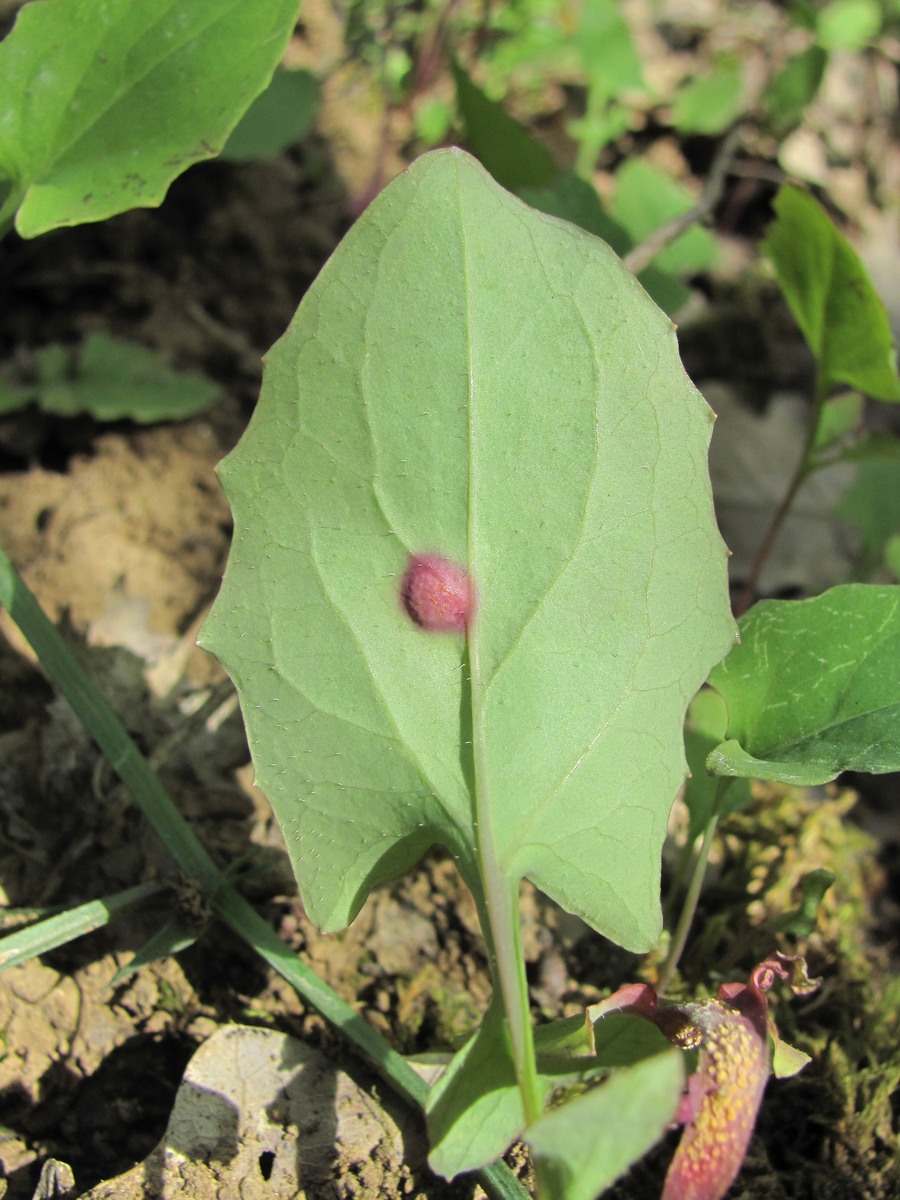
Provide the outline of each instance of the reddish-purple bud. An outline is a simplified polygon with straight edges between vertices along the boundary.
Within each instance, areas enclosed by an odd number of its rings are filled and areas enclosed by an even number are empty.
[[[693,1111],[667,1175],[662,1200],[721,1200],[740,1170],[751,1137],[769,1072],[768,1045],[751,1020],[715,1001],[706,1004],[686,1005],[686,1012],[692,1016],[703,1037],[699,1068],[690,1091],[690,1106]]]
[[[474,592],[467,573],[462,567],[439,555],[411,555],[400,586],[400,596],[404,609],[412,620],[424,630],[441,632],[465,632],[474,615]]]
[[[628,984],[587,1011],[592,1022],[614,1011],[629,1011],[655,1024],[669,1040],[683,1049],[700,1048],[698,1071],[690,1077],[676,1117],[686,1128],[667,1175],[662,1200],[722,1200],[741,1167],[754,1127],[769,1072],[769,1019],[766,993],[778,978],[788,981],[794,994],[805,995],[816,989],[819,981],[808,979],[803,958],[775,952],[752,971],[749,983],[722,983],[716,999],[678,1005],[659,1001],[650,985]]]

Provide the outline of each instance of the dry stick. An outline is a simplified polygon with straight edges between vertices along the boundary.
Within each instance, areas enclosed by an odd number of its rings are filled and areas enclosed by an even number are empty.
[[[804,453],[783,497],[773,515],[755,555],[748,577],[742,589],[734,608],[734,616],[740,618],[754,602],[758,579],[776,541],[796,495],[807,474],[807,455]]]
[[[754,602],[758,579],[777,539],[799,489],[811,471],[810,460],[825,394],[820,375],[816,382],[815,403],[802,453],[784,494],[771,519],[755,555],[749,574],[734,609],[735,617],[741,617]]]
[[[739,121],[730,129],[717,150],[705,185],[697,201],[691,208],[660,227],[644,241],[623,257],[623,264],[636,275],[641,271],[667,246],[693,225],[706,219],[718,201],[723,191],[725,179],[739,145],[743,126]]]

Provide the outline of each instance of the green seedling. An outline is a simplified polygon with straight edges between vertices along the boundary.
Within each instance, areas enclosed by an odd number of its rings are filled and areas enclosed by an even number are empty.
[[[268,358],[262,400],[246,436],[221,470],[237,524],[224,586],[201,637],[238,682],[259,779],[281,822],[308,913],[325,929],[337,929],[353,918],[374,883],[403,873],[432,843],[448,846],[476,900],[497,987],[484,1023],[432,1090],[428,1106],[433,1166],[447,1176],[490,1162],[526,1129],[537,1130],[555,1079],[538,1071],[519,939],[515,897],[525,876],[607,936],[632,949],[652,948],[660,933],[659,858],[668,810],[685,773],[681,731],[687,702],[733,641],[722,543],[715,526],[705,460],[713,417],[680,367],[672,327],[603,243],[512,198],[465,154],[448,150],[426,156],[381,194],[347,237],[304,300],[290,329]],[[637,1097],[657,1071],[661,1098],[650,1142],[660,1136],[677,1108],[681,1079],[667,1051],[616,1085]],[[615,1125],[613,1159],[594,1159],[578,1187],[596,1190],[626,1166],[620,1152],[631,1136]]]
[[[705,462],[713,417],[679,365],[672,325],[593,231],[628,246],[633,235],[606,214],[587,179],[559,170],[527,135],[501,167],[514,177],[517,200],[457,150],[426,156],[376,200],[327,265],[268,361],[262,400],[247,435],[222,469],[237,529],[223,589],[202,637],[237,681],[259,778],[279,817],[308,912],[326,930],[348,923],[376,884],[402,874],[433,843],[448,847],[476,901],[495,985],[483,1022],[431,1088],[284,946],[229,886],[0,553],[0,596],[188,876],[222,917],[355,1043],[407,1101],[426,1107],[434,1169],[449,1177],[477,1168],[492,1197],[523,1194],[496,1158],[519,1136],[531,1147],[542,1199],[592,1200],[678,1121],[688,1130],[670,1170],[666,1199],[719,1200],[739,1168],[768,1072],[765,990],[790,968],[777,954],[714,1000],[667,1005],[660,998],[685,940],[716,820],[746,802],[748,777],[819,783],[848,768],[881,772],[898,767],[900,588],[851,585],[803,603],[764,602],[745,615],[737,648]],[[214,155],[271,75],[297,14],[295,1],[107,3],[100,21],[87,0],[26,5],[0,54],[0,226],[27,236],[160,201],[170,181],[192,162]],[[862,401],[830,394],[841,385],[887,401],[900,399],[889,329],[862,268],[824,213],[801,191],[783,191],[766,250],[819,366],[814,418],[796,483],[823,461],[876,451],[852,440]],[[633,951],[656,950],[661,934],[659,860],[670,805],[685,776],[682,728],[687,707],[708,675],[713,688],[694,700],[692,761],[707,762],[715,781],[692,790],[691,835],[705,840],[660,987],[620,989],[601,1013],[533,1028],[517,918],[518,886],[527,878],[606,937]],[[0,967],[60,944],[151,896],[149,884],[13,933],[0,950]],[[580,132],[585,175],[622,107],[604,77],[597,30],[622,28],[606,3],[579,48],[595,96]],[[495,108],[458,72],[460,107],[471,130],[504,127]],[[171,925],[145,951],[145,958],[180,944]],[[717,1166],[709,1150],[711,1132],[728,1153]]]
[[[519,1136],[532,1147],[540,1198],[590,1200],[684,1115],[682,1054],[636,1043],[611,1067],[593,1037],[567,1025],[532,1028],[517,917],[518,887],[524,878],[628,950],[650,950],[660,937],[659,855],[669,808],[685,773],[682,730],[686,707],[711,668],[734,644],[722,542],[715,527],[705,461],[712,416],[680,368],[671,325],[602,242],[511,197],[460,151],[438,151],[421,159],[376,199],[327,264],[267,361],[261,400],[247,433],[220,470],[237,528],[223,587],[200,639],[224,664],[238,686],[259,782],[274,803],[309,915],[326,931],[350,922],[374,885],[403,873],[434,843],[448,847],[476,901],[496,986],[482,1023],[432,1087],[426,1104],[433,1168],[448,1178],[493,1161]],[[895,760],[897,590],[858,586],[801,604],[757,607],[744,622],[744,640],[711,675],[722,700],[697,721],[719,783],[695,806],[709,839],[737,776],[826,779],[848,766],[885,771]],[[740,1166],[768,1071],[763,994],[780,966],[688,1012],[706,1053],[685,1149],[673,1166],[666,1196],[719,1200]],[[702,878],[702,853],[665,974],[673,970]],[[714,1075],[729,1094],[718,1104],[701,1100]],[[711,1167],[715,1139],[729,1144],[726,1165]],[[772,689],[783,691],[787,715],[776,721]],[[566,1079],[583,1087],[548,1107]],[[772,722],[792,735],[772,745]],[[791,774],[770,774],[784,760]]]
[[[856,435],[862,412],[862,396],[889,403],[900,402],[900,382],[889,318],[860,258],[822,208],[809,194],[794,186],[783,186],[774,201],[775,215],[761,248],[770,260],[783,295],[815,359],[816,369],[808,434],[795,469],[761,541],[737,608],[742,614],[754,599],[756,582],[803,484],[818,468],[841,462],[860,463],[860,476],[847,503],[846,516],[859,519],[865,541],[880,551],[895,531],[900,474],[897,468],[900,451],[896,438]]]

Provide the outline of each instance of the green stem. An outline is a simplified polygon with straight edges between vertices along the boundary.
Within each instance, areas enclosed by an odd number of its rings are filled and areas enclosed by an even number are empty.
[[[525,967],[520,941],[517,881],[510,880],[501,870],[496,847],[489,793],[482,705],[482,688],[478,638],[469,635],[469,652],[473,743],[474,801],[476,841],[488,928],[484,931],[492,954],[495,980],[500,989],[508,1028],[513,1059],[527,1126],[540,1118],[543,1106],[537,1070]]]
[[[148,882],[125,890],[103,899],[93,900],[8,934],[0,940],[0,970],[14,966],[50,951],[88,933],[104,927],[117,915],[164,890],[164,884],[157,882]]]
[[[820,371],[816,379],[813,410],[802,453],[784,494],[773,514],[757,550],[747,579],[735,607],[735,615],[739,617],[754,603],[758,579],[780,533],[797,493],[805,480],[814,468],[812,453],[821,413],[826,396]]]
[[[704,880],[708,860],[725,796],[734,779],[722,776],[719,780],[712,810],[694,866],[690,883],[666,960],[662,967],[656,989],[658,997],[665,994],[684,949],[696,911]]]
[[[234,889],[199,842],[143,756],[48,618],[4,551],[0,547],[0,600],[37,654],[42,666],[81,720],[183,872],[203,886],[217,915],[257,951],[261,957],[369,1059],[379,1074],[408,1102],[423,1109],[429,1088],[412,1066],[301,960],[292,953],[248,903]],[[493,1200],[528,1200],[527,1193],[505,1164],[499,1162],[473,1173]]]
[[[694,846],[692,840],[686,839],[681,849],[663,907],[665,926],[670,927],[675,910],[683,891],[685,878],[693,858]]]

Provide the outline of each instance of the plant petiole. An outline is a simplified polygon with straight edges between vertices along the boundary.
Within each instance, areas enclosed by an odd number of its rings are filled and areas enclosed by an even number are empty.
[[[684,949],[696,911],[705,875],[708,860],[725,796],[734,779],[730,777],[723,777],[719,779],[711,816],[704,832],[699,852],[695,861],[690,882],[666,959],[661,969],[659,979],[655,990],[660,997],[665,994]]]

